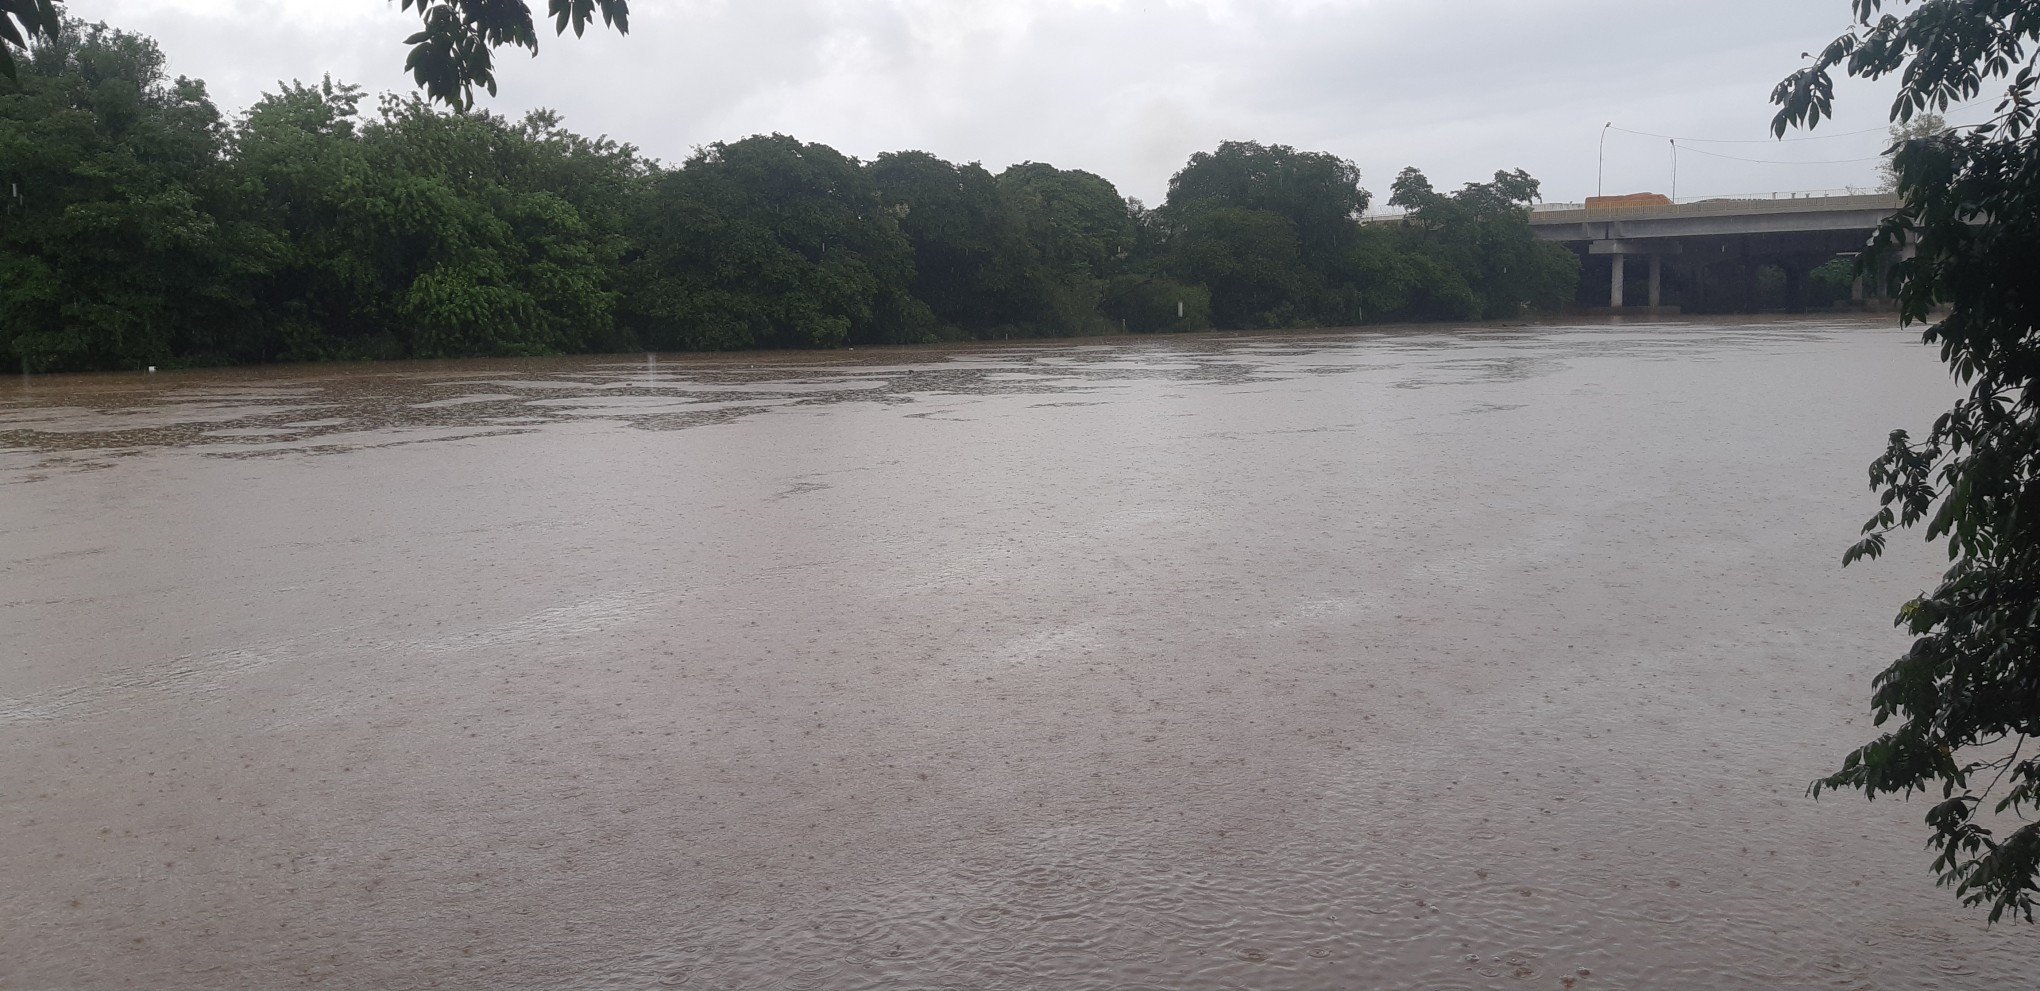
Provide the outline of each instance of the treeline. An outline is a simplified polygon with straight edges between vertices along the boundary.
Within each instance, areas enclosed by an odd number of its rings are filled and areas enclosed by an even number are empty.
[[[169,77],[153,40],[100,25],[70,22],[59,38],[34,46],[0,96],[0,350],[26,370],[120,369],[151,365],[600,351],[771,348],[1228,328],[1350,325],[1367,321],[1490,318],[1568,303],[1578,278],[1575,258],[1531,238],[1524,212],[1538,184],[1519,171],[1442,195],[1413,169],[1396,179],[1391,202],[1411,211],[1406,224],[1360,225],[1369,197],[1353,164],[1331,155],[1237,141],[1195,156],[1172,180],[1165,204],[1150,210],[1092,173],[1027,162],[997,173],[918,152],[887,153],[868,163],[780,134],[709,145],[675,167],[652,161],[627,144],[573,134],[548,110],[514,121],[386,95],[371,109],[358,86],[288,84],[228,121],[196,80]]]

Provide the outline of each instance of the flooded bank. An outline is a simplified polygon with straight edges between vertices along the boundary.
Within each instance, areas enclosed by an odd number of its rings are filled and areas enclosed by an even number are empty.
[[[19,379],[0,385],[0,730],[0,986],[11,988],[1961,988],[2022,986],[2040,937],[1957,908],[1928,874],[1921,803],[1804,798],[1804,785],[1868,733],[1869,678],[1903,647],[1889,616],[1938,573],[1936,554],[1907,542],[1881,563],[1839,570],[1839,555],[1874,505],[1862,471],[1892,427],[1924,427],[1955,393],[1932,352],[1883,322],[1846,319],[1228,335],[820,354],[548,359]]]

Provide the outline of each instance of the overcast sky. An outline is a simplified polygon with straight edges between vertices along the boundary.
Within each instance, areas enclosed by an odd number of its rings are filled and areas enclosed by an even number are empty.
[[[1335,153],[1357,162],[1379,202],[1402,166],[1417,165],[1442,187],[1521,167],[1543,180],[1547,201],[1576,200],[1595,191],[1602,124],[1720,143],[1682,140],[1677,159],[1679,197],[1871,186],[1892,84],[1844,84],[1836,122],[1815,133],[1873,131],[1783,144],[1766,141],[1772,84],[1847,25],[1847,0],[745,0],[634,0],[631,35],[547,38],[536,60],[514,50],[500,53],[500,96],[483,102],[504,114],[551,106],[576,130],[626,140],[671,163],[704,143],[777,130],[867,159],[887,150],[919,149],[995,170],[1026,159],[1101,173],[1127,194],[1157,203],[1188,155],[1228,139],[1249,139]],[[222,110],[234,114],[281,79],[315,80],[324,73],[377,90],[410,90],[401,42],[418,20],[387,0],[71,0],[71,13],[157,37],[176,72],[205,79]],[[1666,139],[1610,132],[1603,181],[1608,192],[1672,191],[1673,149]],[[1787,165],[1737,161],[1715,156],[1822,163]]]

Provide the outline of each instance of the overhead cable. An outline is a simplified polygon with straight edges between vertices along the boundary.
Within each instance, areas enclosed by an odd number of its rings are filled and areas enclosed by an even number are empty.
[[[1809,160],[1805,161],[1757,159],[1723,154],[1679,145],[1679,152],[1695,153],[1717,158],[1747,163],[1779,165],[1819,165],[1856,164],[1883,160],[1885,156],[1880,155],[1861,158],[1834,160]]]
[[[1874,132],[1884,132],[1888,129],[1882,127],[1846,132],[1777,139],[1718,139],[1696,138],[1641,131],[1611,125],[1610,129],[1634,135],[1678,141],[1682,144],[1699,143],[1722,144],[1767,144],[1836,138],[1859,135]]]
[[[1791,137],[1751,139],[1720,139],[1683,136],[1636,130],[1609,124],[1609,129],[1635,135],[1676,141],[1684,145],[1697,144],[1776,144],[1793,142],[1823,140],[1856,136],[1872,133],[1888,133],[1889,125],[1842,132],[1809,134]],[[1947,107],[1935,112],[1945,114],[1959,111],[1987,102],[1995,97],[1977,99]]]

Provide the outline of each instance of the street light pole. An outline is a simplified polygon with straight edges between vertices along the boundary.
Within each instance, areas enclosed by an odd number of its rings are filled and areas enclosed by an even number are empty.
[[[1605,161],[1605,142],[1608,131],[1612,126],[1612,122],[1606,122],[1601,133],[1597,161],[1597,197],[1604,195],[1603,181]]]

